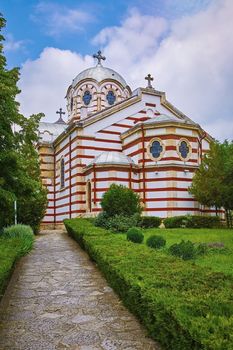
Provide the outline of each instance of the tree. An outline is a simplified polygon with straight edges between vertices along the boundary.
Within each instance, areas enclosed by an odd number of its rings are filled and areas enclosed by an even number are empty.
[[[210,207],[213,206],[217,209],[222,207],[225,209],[228,226],[232,226],[231,212],[233,208],[233,144],[226,141],[222,143],[216,142],[212,142],[210,145],[210,151],[205,155],[199,168],[196,172],[193,179],[191,187],[189,188],[189,192],[194,195],[197,200],[202,204]]]
[[[140,199],[138,195],[132,190],[128,188],[121,185],[112,184],[107,192],[103,196],[101,203],[102,208],[105,213],[110,217],[118,215],[131,216],[137,213],[141,213]]]
[[[17,199],[19,211],[19,216],[20,222],[30,224],[37,230],[39,221],[44,214],[46,203],[46,192],[42,185],[40,178],[39,163],[38,155],[35,149],[35,143],[38,141],[37,130],[42,114],[34,115],[27,119],[18,112],[19,103],[15,101],[16,95],[20,93],[17,84],[19,77],[19,68],[14,68],[9,71],[6,67],[6,60],[3,51],[3,45],[4,37],[0,34],[0,229],[4,226],[12,224],[13,220],[14,202]],[[0,13],[0,33],[5,24],[5,20]]]

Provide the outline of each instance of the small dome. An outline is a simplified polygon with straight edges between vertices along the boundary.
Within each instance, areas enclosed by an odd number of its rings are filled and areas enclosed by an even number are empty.
[[[91,165],[94,164],[111,164],[128,165],[132,164],[133,165],[135,164],[131,158],[127,156],[123,153],[114,151],[110,151],[108,152],[103,152],[94,159],[91,163]]]
[[[126,81],[124,80],[122,76],[115,71],[111,69],[98,64],[96,67],[93,67],[85,70],[78,74],[74,80],[73,80],[72,84],[73,88],[76,84],[85,79],[93,79],[99,82],[110,79],[118,81],[123,87],[126,87],[127,85]]]

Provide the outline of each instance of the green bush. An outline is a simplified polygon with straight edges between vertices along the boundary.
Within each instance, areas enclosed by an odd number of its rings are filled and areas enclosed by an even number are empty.
[[[19,258],[27,253],[32,249],[34,240],[34,236],[32,230],[29,226],[21,225],[13,225],[15,226],[5,228],[1,233],[0,238],[0,299],[8,281],[13,269],[14,264]]]
[[[155,228],[160,226],[162,221],[162,219],[158,217],[150,216],[144,217],[144,216],[140,218],[140,222],[139,225],[144,228]]]
[[[151,247],[152,248],[158,249],[164,247],[166,244],[166,240],[161,236],[157,235],[153,235],[149,237],[146,242],[147,246]]]
[[[187,260],[192,259],[194,258],[196,254],[195,245],[190,241],[186,241],[182,240],[180,243],[176,243],[171,246],[170,245],[169,252],[173,255],[182,258],[183,260]]]
[[[100,212],[96,218],[95,219],[95,223],[94,221],[95,226],[107,228],[108,226],[108,221],[109,217],[106,212]]]
[[[126,232],[132,227],[137,226],[137,216],[126,217],[126,216],[121,215],[117,215],[108,219],[106,228],[114,232]]]
[[[189,228],[211,228],[220,226],[220,218],[217,216],[187,216],[186,219],[186,227]]]
[[[31,227],[26,225],[18,224],[17,225],[13,225],[5,228],[3,229],[2,236],[5,238],[13,238],[18,237],[23,238],[26,236],[33,236],[33,232]]]
[[[130,228],[127,232],[127,240],[128,240],[135,243],[142,243],[144,238],[144,236],[142,232],[139,228],[135,227]]]
[[[163,220],[163,225],[164,223],[165,228],[176,228],[185,227],[186,217],[187,216],[177,216],[173,217],[167,218]]]
[[[110,217],[117,216],[115,215],[131,216],[137,213],[141,213],[140,198],[133,190],[128,188],[121,185],[112,184],[107,192],[105,192],[102,198],[101,202],[101,206],[104,212]]]
[[[9,239],[16,238],[20,240],[21,248],[21,255],[24,255],[29,252],[32,248],[34,240],[34,235],[31,227],[26,225],[16,224],[18,225],[15,225],[4,228],[2,233],[1,238],[5,239]]]
[[[128,308],[140,319],[147,329],[150,336],[161,343],[164,349],[181,350],[190,349],[195,350],[204,349],[225,350],[232,349],[233,339],[233,311],[232,296],[233,278],[222,273],[217,273],[205,267],[198,266],[188,261],[184,261],[162,252],[158,253],[142,244],[133,245],[125,240],[123,236],[113,234],[104,229],[93,226],[84,219],[65,220],[67,231],[78,241],[82,241],[83,246],[90,256],[98,265],[110,284],[120,296]]]

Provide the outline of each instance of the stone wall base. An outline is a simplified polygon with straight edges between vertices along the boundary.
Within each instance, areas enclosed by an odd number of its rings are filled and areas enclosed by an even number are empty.
[[[40,227],[40,231],[49,230],[64,230],[65,228],[64,224],[63,223],[57,224],[53,225],[55,224],[45,224],[41,223]]]

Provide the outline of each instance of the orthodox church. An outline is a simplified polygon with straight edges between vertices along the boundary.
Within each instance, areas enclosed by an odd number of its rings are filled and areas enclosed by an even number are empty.
[[[100,200],[112,183],[121,184],[130,188],[140,195],[143,208],[143,215],[165,218],[177,215],[211,213],[211,209],[202,207],[189,193],[188,189],[191,184],[193,175],[200,163],[204,153],[208,151],[211,138],[201,127],[167,101],[165,93],[157,90],[152,85],[153,79],[149,73],[146,79],[146,87],[132,91],[123,77],[119,73],[101,64],[105,59],[100,50],[94,57],[97,61],[97,65],[83,71],[76,76],[69,87],[66,94],[68,117],[67,123],[61,118],[64,113],[61,108],[57,112],[60,117],[55,123],[40,122],[39,131],[40,140],[38,147],[40,158],[42,180],[48,191],[48,206],[42,225],[51,228],[59,227],[65,218],[72,218],[80,216],[95,216],[101,211]]]

